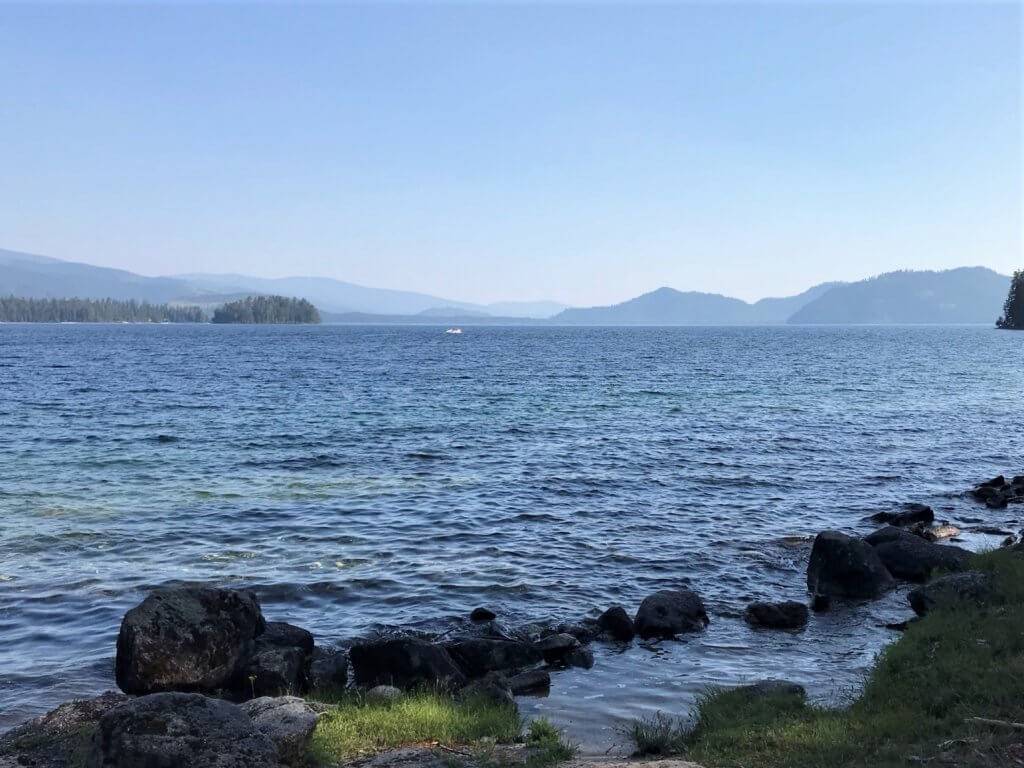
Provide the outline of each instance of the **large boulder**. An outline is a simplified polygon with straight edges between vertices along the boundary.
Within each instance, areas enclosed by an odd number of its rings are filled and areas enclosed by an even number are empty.
[[[235,687],[246,697],[284,696],[302,694],[308,691],[308,672],[314,648],[314,638],[307,630],[282,622],[271,622],[266,624],[266,630],[257,638],[252,655],[242,668]]]
[[[510,691],[515,695],[544,694],[550,690],[551,680],[549,672],[542,669],[523,671],[513,676],[508,679]]]
[[[815,538],[807,571],[807,584],[809,592],[816,595],[857,599],[877,598],[894,586],[894,581],[874,548],[866,542],[835,531],[824,531]]]
[[[360,686],[370,688],[380,685],[391,685],[404,689],[426,686],[436,687],[454,691],[462,688],[466,682],[465,674],[457,666],[445,648],[416,638],[397,638],[393,639],[358,643],[351,648],[349,654],[356,683]]]
[[[912,590],[908,596],[911,607],[920,617],[935,609],[951,607],[960,603],[981,604],[992,598],[993,588],[992,579],[989,574],[973,571],[945,575]]]
[[[263,632],[265,624],[257,599],[252,592],[196,586],[158,588],[124,616],[118,637],[115,670],[117,684],[125,693],[140,694],[171,690],[211,692],[227,686],[245,666],[255,650],[257,636]]]
[[[95,698],[67,702],[47,714],[12,729],[0,737],[0,766],[27,766],[42,768],[81,768],[92,747],[92,736],[103,714],[129,699],[121,693],[109,691]]]
[[[935,570],[959,571],[964,569],[971,555],[970,551],[954,546],[937,544],[916,536],[883,542],[875,546],[875,550],[889,572],[896,578],[917,582],[925,582]]]
[[[246,713],[234,704],[192,693],[158,693],[130,700],[112,708],[101,717],[86,768],[236,768],[280,768],[278,749],[270,737],[260,731]]]
[[[540,649],[529,643],[512,640],[498,640],[481,638],[463,640],[449,643],[446,648],[458,665],[471,678],[481,677],[490,672],[517,669],[534,665],[544,660]]]
[[[798,629],[807,625],[809,614],[808,606],[795,601],[787,601],[777,603],[759,602],[752,603],[747,607],[744,617],[747,623],[755,626],[773,629]]]
[[[702,599],[693,591],[687,589],[659,591],[645,598],[638,609],[634,623],[637,634],[642,638],[671,638],[683,633],[699,631],[705,628],[709,621]]]
[[[311,739],[319,717],[301,698],[287,696],[278,698],[264,697],[251,700],[241,705],[241,709],[248,715],[258,730],[269,738],[276,745],[279,761],[285,765],[297,768],[308,764],[307,756]]]
[[[630,642],[634,637],[636,632],[633,620],[622,606],[616,605],[606,610],[597,620],[599,629],[613,639],[620,642]]]

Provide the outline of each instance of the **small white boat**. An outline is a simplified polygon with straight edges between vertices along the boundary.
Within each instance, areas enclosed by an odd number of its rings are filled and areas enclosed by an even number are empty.
[[[461,328],[450,328],[445,331],[446,334],[462,334],[462,331],[463,332]]]

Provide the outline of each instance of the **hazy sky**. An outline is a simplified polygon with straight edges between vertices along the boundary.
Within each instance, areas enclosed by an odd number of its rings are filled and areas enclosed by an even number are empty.
[[[369,285],[422,290],[461,300],[552,298],[574,304],[607,303],[664,285],[751,297],[793,293],[821,280],[856,278],[894,269],[984,264],[1005,272],[1022,264],[1021,8],[1018,4],[840,3],[740,5],[460,6],[0,5],[0,246],[154,274],[200,271],[326,275]]]

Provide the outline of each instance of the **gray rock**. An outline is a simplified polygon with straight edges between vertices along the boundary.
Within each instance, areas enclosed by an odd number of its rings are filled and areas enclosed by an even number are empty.
[[[687,589],[659,591],[645,598],[639,607],[634,623],[637,632],[641,638],[671,638],[683,633],[699,631],[705,628],[709,622],[702,600],[695,592]]]
[[[561,663],[569,667],[575,667],[589,669],[593,667],[595,662],[593,651],[586,646],[580,645],[573,649],[566,655],[562,659]]]
[[[921,538],[920,534],[916,532],[902,528],[891,526],[885,526],[864,537],[864,541],[872,546],[877,546],[883,543],[900,540],[912,540]]]
[[[241,708],[251,719],[258,730],[269,738],[276,746],[279,760],[286,765],[296,768],[306,765],[310,742],[319,717],[302,699],[294,697],[261,697],[242,704]]]
[[[332,648],[328,649],[317,647],[313,653],[308,672],[308,686],[310,691],[319,694],[336,694],[344,690],[347,684],[348,658],[344,652]]]
[[[92,699],[69,701],[49,713],[17,727],[0,736],[0,765],[25,766],[44,768],[78,768],[83,764],[91,749],[91,740],[101,716],[115,706],[129,699],[121,693],[109,691]]]
[[[955,546],[932,543],[918,537],[910,539],[899,539],[882,543],[876,546],[875,550],[889,572],[896,578],[918,582],[925,582],[936,569],[955,571],[963,570],[971,556],[969,551]]]
[[[256,647],[256,637],[263,632],[265,625],[256,596],[250,592],[194,586],[158,588],[124,616],[118,637],[115,670],[118,686],[127,693],[144,694],[160,691],[213,691],[227,686],[237,677],[251,657]]]
[[[372,703],[392,703],[401,699],[405,694],[399,689],[390,685],[379,685],[366,692],[365,696],[366,700]]]
[[[859,599],[876,598],[892,588],[894,581],[876,551],[870,544],[835,531],[824,531],[815,538],[807,571],[807,584],[809,592],[815,595]]]
[[[481,677],[490,672],[528,667],[543,661],[542,652],[532,644],[511,640],[498,640],[481,638],[458,641],[448,644],[446,648],[458,665],[472,678]]]
[[[407,689],[422,686],[438,687],[454,691],[462,688],[466,682],[465,676],[444,647],[414,638],[399,638],[387,640],[363,642],[352,646],[349,653],[356,683],[364,688],[385,684]]]
[[[749,624],[756,626],[775,629],[798,629],[803,627],[808,623],[809,612],[807,606],[794,600],[776,603],[758,602],[752,603],[746,608],[745,619]]]
[[[614,640],[622,642],[630,642],[635,636],[636,632],[633,621],[622,606],[616,605],[606,610],[598,619],[598,628]]]
[[[238,706],[225,701],[190,693],[158,693],[130,700],[111,708],[101,718],[85,768],[280,768],[277,748],[272,740],[258,729],[249,716]]]
[[[551,681],[550,674],[545,670],[539,669],[522,672],[512,676],[508,680],[510,690],[515,695],[524,695],[544,693],[550,690]]]
[[[949,539],[959,536],[961,532],[959,528],[949,524],[942,524],[935,526],[923,526],[919,528],[915,527],[914,532],[926,540],[932,542]]]
[[[964,602],[976,604],[987,602],[992,596],[993,588],[991,576],[985,573],[971,572],[950,574],[940,577],[920,587],[913,589],[908,596],[911,607],[920,617],[935,609],[951,607]]]
[[[256,640],[254,652],[244,667],[234,687],[245,697],[285,696],[303,694],[308,691],[308,672],[314,647],[314,639],[311,633],[301,628],[282,622],[271,622],[266,625],[266,629]]]

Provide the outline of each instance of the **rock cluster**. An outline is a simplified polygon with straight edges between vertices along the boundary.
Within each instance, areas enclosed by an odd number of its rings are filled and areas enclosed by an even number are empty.
[[[1011,503],[1024,503],[1024,475],[1018,475],[1008,481],[1002,474],[978,485],[971,491],[971,495],[977,500],[994,509],[1004,508]]]

